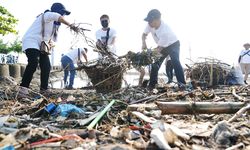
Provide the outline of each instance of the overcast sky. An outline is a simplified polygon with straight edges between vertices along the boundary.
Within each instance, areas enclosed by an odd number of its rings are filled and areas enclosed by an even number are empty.
[[[243,47],[241,46],[246,42],[250,42],[250,0],[128,0],[124,1],[118,0],[91,0],[87,1],[83,0],[60,0],[56,1],[52,0],[1,0],[0,4],[9,10],[15,17],[19,19],[18,27],[20,39],[32,23],[38,14],[42,13],[45,9],[49,9],[53,2],[60,2],[64,4],[66,8],[72,12],[71,15],[66,17],[69,21],[79,23],[89,23],[93,25],[88,27],[93,31],[87,34],[94,39],[95,31],[100,28],[99,17],[103,14],[109,14],[111,21],[111,25],[118,32],[117,43],[118,55],[125,54],[128,50],[136,51],[140,51],[141,45],[141,35],[147,23],[143,21],[149,10],[156,8],[160,10],[162,14],[162,19],[172,28],[179,38],[181,43],[181,63],[190,63],[187,59],[191,57],[195,62],[197,57],[205,57],[212,56],[225,62],[231,64],[236,63],[239,54]],[[60,31],[59,40],[56,47],[57,63],[59,63],[60,55],[68,50],[74,40],[73,36],[65,26],[61,26]],[[149,45],[153,47],[155,46],[151,38],[149,38]],[[96,56],[92,51],[89,54],[90,59]]]

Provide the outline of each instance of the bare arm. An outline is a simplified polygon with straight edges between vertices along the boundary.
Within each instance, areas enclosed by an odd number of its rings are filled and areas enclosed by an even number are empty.
[[[110,45],[114,45],[116,41],[116,37],[113,37],[113,38]]]
[[[66,20],[65,20],[63,16],[60,16],[58,20],[60,22],[70,27],[70,29],[74,30],[76,32],[80,31],[78,30],[80,29],[76,26],[74,25],[76,24],[72,24],[70,23]]]
[[[143,33],[142,36],[142,49],[147,49],[146,38],[147,38],[147,34]]]
[[[72,25],[66,20],[65,20],[63,16],[60,16],[58,20],[60,22],[68,26]]]
[[[83,56],[86,62],[88,62],[88,59],[86,53],[82,53]]]

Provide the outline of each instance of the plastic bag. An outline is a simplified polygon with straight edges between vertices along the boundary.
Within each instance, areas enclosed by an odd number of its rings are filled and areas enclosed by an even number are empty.
[[[63,117],[67,117],[71,114],[69,113],[75,113],[84,114],[85,112],[84,110],[74,105],[70,104],[59,104],[52,115],[57,115],[55,116],[59,115]]]
[[[232,67],[229,73],[226,78],[226,84],[229,85],[243,85],[244,83],[243,75],[240,67],[239,66],[235,66],[233,67]]]

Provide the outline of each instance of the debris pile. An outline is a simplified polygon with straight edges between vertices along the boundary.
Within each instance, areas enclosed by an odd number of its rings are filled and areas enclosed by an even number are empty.
[[[123,57],[127,57],[128,60],[132,62],[131,63],[134,67],[138,67],[145,66],[149,65],[157,61],[157,60],[163,55],[156,50],[158,49],[148,49],[137,53],[130,51]]]
[[[202,82],[208,85],[209,86],[223,85],[227,83],[226,82],[227,76],[228,76],[231,69],[230,65],[229,65],[218,60],[213,58],[204,58],[204,60],[193,64],[192,67],[188,67],[189,71],[189,75],[191,79],[197,81]]]
[[[105,93],[114,91],[120,89],[122,85],[123,74],[126,70],[127,68],[127,64],[125,60],[121,59],[113,60],[108,57],[104,57],[96,61],[91,64],[85,65],[83,64],[79,67],[82,69],[86,72],[96,90],[96,92],[101,93]]]
[[[158,88],[155,94],[149,92],[145,89],[138,87],[128,87],[107,93],[96,93],[92,90],[87,90],[78,89],[74,90],[52,89],[46,96],[31,90],[26,98],[18,98],[18,86],[8,79],[1,81],[0,94],[0,138],[0,148],[15,149],[79,149],[101,149],[106,150],[115,148],[126,149],[177,149],[181,150],[192,149],[250,149],[250,122],[249,113],[250,107],[249,103],[250,93],[249,86],[236,86],[232,87],[224,86],[218,86],[212,89],[202,89],[196,86],[196,89],[185,91],[178,91],[177,87],[166,85],[164,87]]]

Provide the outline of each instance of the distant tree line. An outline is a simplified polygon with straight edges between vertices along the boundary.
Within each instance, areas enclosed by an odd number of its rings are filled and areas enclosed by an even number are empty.
[[[18,53],[22,52],[22,46],[21,41],[17,39],[12,43],[4,43],[2,39],[0,39],[0,53],[8,54],[8,53],[13,51]]]
[[[1,36],[0,43],[0,53],[2,53],[6,54],[12,51],[20,53],[22,49],[21,41],[17,39],[13,42],[12,43],[6,42],[8,43],[4,43],[2,39],[3,39],[5,35],[12,34],[18,34],[18,31],[15,29],[18,22],[18,18],[17,20],[7,9],[0,5],[0,38]]]

